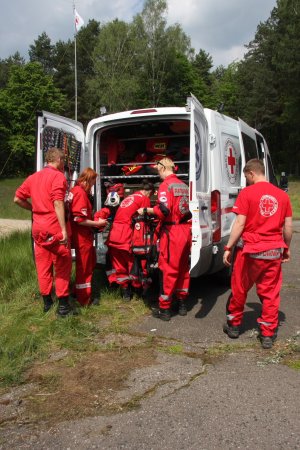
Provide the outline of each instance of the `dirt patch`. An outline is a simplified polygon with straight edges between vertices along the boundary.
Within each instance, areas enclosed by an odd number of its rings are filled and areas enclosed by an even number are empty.
[[[26,220],[6,219],[0,219],[0,237],[3,237],[8,235],[14,232],[15,231],[26,231],[31,229],[31,220]]]
[[[26,385],[30,386],[30,390],[23,389],[18,396],[13,398],[8,396],[0,397],[0,403],[2,407],[2,418],[0,415],[0,423],[14,422],[23,423],[32,423],[43,422],[49,424],[54,424],[60,421],[102,414],[110,414],[128,409],[131,405],[118,400],[116,393],[125,388],[127,378],[132,370],[151,365],[155,362],[155,356],[152,349],[138,348],[121,348],[116,351],[96,352],[83,356],[77,361],[73,360],[71,354],[59,361],[49,361],[43,364],[36,364],[28,373],[26,379]],[[10,410],[13,405],[13,414]]]

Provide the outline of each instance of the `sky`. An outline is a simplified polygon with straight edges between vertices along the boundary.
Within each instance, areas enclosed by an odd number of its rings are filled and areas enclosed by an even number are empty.
[[[277,0],[168,0],[168,25],[179,23],[186,34],[190,37],[192,46],[197,53],[201,48],[212,56],[214,66],[222,65],[226,67],[229,63],[242,59],[246,50],[244,46],[254,38],[258,24],[267,20],[272,10],[276,5]],[[4,59],[18,51],[24,58],[28,60],[28,48],[45,31],[54,45],[59,40],[66,41],[73,38],[74,32],[73,0],[0,0],[1,14],[0,43],[0,59]],[[116,18],[130,22],[134,16],[142,11],[144,0],[75,0],[76,9],[87,25],[89,19],[94,19],[103,24]]]

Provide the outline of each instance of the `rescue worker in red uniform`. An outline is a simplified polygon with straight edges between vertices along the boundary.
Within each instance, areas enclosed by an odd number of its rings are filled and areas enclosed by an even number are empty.
[[[290,245],[292,237],[292,211],[289,197],[285,192],[266,181],[264,164],[261,160],[253,159],[245,164],[244,173],[248,186],[241,191],[233,208],[233,212],[237,214],[224,254],[223,260],[226,266],[230,266],[233,246],[237,244],[236,253],[233,269],[231,283],[232,291],[227,304],[227,322],[222,329],[231,338],[238,338],[248,291],[256,283],[256,290],[262,305],[261,316],[257,319],[260,330],[259,336],[263,348],[267,349],[271,348],[277,335],[279,304],[280,306],[280,291],[282,283],[282,273],[281,266],[282,262],[288,262],[290,258]]]
[[[79,176],[74,187],[70,190],[69,197],[70,213],[72,232],[72,244],[76,254],[76,268],[75,291],[76,297],[81,306],[86,306],[92,303],[91,295],[92,291],[91,281],[93,272],[96,264],[96,258],[95,249],[93,245],[94,237],[94,228],[99,228],[106,225],[107,221],[103,219],[93,220],[92,206],[89,197],[92,188],[96,182],[97,174],[92,168],[85,168]]]
[[[104,204],[104,207],[97,211],[94,215],[94,220],[102,219],[106,219],[108,222],[108,226],[102,227],[98,231],[102,233],[104,231],[108,232],[107,241],[109,238],[109,233],[116,213],[121,201],[121,199],[118,193],[114,191],[109,192]],[[111,263],[107,260],[106,253],[103,258],[103,262],[105,262],[107,270],[106,269],[106,274],[110,285],[116,284],[116,271],[111,267]],[[107,251],[107,242],[104,243],[103,236],[99,237],[103,239],[101,243],[104,252]]]
[[[188,295],[190,281],[189,270],[189,258],[191,246],[191,229],[190,222],[191,214],[189,210],[189,195],[188,186],[174,174],[175,166],[171,159],[166,157],[160,160],[156,166],[159,176],[163,181],[159,187],[157,203],[153,208],[147,208],[146,212],[149,214],[155,214],[160,221],[160,229],[159,252],[158,266],[160,271],[161,281],[161,291],[159,297],[159,309],[153,308],[153,316],[169,322],[171,316],[171,308],[173,296],[179,301],[179,315],[187,315],[186,303],[185,301]]]
[[[131,287],[133,280],[131,273],[134,260],[132,250],[132,233],[133,235],[132,219],[139,208],[145,208],[150,207],[150,197],[154,189],[153,184],[144,179],[140,190],[126,197],[121,203],[116,214],[107,242],[107,244],[112,266],[115,271],[116,276],[115,280],[121,289],[123,300],[127,301],[131,301]]]
[[[34,242],[34,253],[39,287],[44,303],[44,312],[48,312],[53,305],[52,291],[54,280],[56,293],[59,302],[57,314],[63,317],[67,315],[76,313],[69,303],[69,287],[72,262],[70,248],[70,230],[65,217],[65,200],[67,189],[67,181],[63,173],[64,167],[64,152],[56,148],[49,148],[45,155],[46,166],[41,170],[28,177],[16,191],[14,201],[17,205],[33,212],[32,235]],[[27,200],[31,197],[31,203]]]

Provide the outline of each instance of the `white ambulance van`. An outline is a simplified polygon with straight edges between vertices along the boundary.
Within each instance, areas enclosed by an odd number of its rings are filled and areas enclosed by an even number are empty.
[[[91,167],[100,174],[94,190],[94,211],[98,210],[102,207],[106,197],[105,182],[122,183],[125,187],[125,196],[138,189],[142,179],[149,178],[158,187],[160,180],[153,167],[156,161],[166,155],[172,158],[177,168],[177,174],[189,187],[189,208],[192,214],[192,240],[190,274],[195,277],[224,270],[222,259],[223,249],[228,240],[234,217],[232,208],[238,193],[245,185],[242,168],[249,159],[258,158],[264,161],[268,181],[277,184],[267,144],[261,134],[241,120],[235,120],[216,111],[205,109],[195,97],[190,96],[185,107],[148,108],[104,115],[89,122],[85,133],[81,123],[44,111],[37,114],[37,171],[44,167],[44,153],[49,147],[56,146],[65,150],[66,157],[66,174],[71,187],[82,168]]]

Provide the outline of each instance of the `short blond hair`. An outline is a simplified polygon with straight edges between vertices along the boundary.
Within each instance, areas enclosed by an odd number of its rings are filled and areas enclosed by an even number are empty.
[[[164,167],[169,170],[175,171],[175,167],[174,163],[170,158],[166,157],[164,158],[162,158],[158,163],[162,165]]]
[[[63,150],[56,147],[52,147],[48,149],[45,154],[45,161],[48,163],[52,163],[56,161],[58,157],[62,159],[65,155]]]

